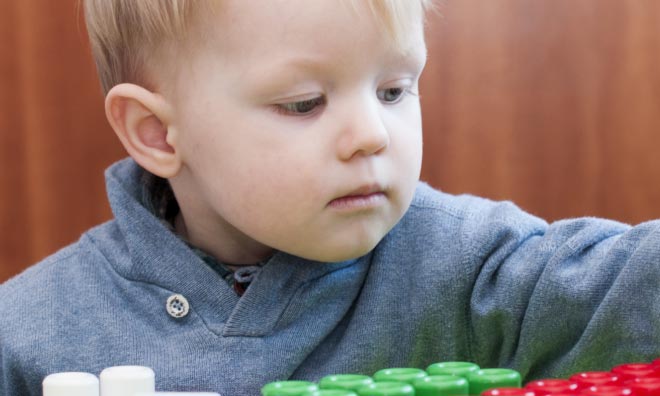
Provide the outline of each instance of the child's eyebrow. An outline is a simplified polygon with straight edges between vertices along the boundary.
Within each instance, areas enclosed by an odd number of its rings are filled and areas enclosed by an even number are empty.
[[[258,66],[253,69],[248,69],[246,73],[250,80],[263,91],[276,91],[280,89],[285,89],[309,76],[316,77],[325,75],[330,70],[335,68],[336,59],[319,56],[300,55],[294,56],[274,61],[265,71]],[[400,51],[396,51],[384,57],[382,61],[383,66],[389,69],[409,69],[419,72],[423,69],[427,58],[426,48],[424,47],[423,51],[419,50]]]
[[[410,48],[404,51],[397,51],[397,55],[394,57],[393,62],[399,62],[405,65],[415,66],[421,69],[426,63],[428,56],[428,50],[425,45],[421,48]]]
[[[326,69],[330,68],[329,64],[329,60],[325,60],[321,57],[295,56],[277,62],[271,67],[269,67],[269,72],[275,72],[273,73],[282,72],[287,73],[293,70],[307,71],[316,73],[324,71]]]
[[[293,84],[302,81],[305,77],[322,75],[331,68],[329,61],[319,57],[299,56],[295,56],[276,61],[265,70],[261,67],[257,66],[246,71],[248,78],[260,91],[273,92],[289,87]]]

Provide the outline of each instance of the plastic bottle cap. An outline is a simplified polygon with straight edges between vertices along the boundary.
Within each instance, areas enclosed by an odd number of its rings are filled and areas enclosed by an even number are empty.
[[[358,396],[354,391],[346,389],[320,389],[315,391],[311,391],[303,394],[303,396]]]
[[[415,391],[416,396],[463,396],[468,394],[469,390],[469,385],[466,379],[462,377],[450,375],[433,375],[415,380],[412,384]]]
[[[579,391],[575,391],[573,392],[561,392],[550,394],[553,396],[582,396],[582,395]]]
[[[494,388],[511,387],[521,387],[521,376],[517,371],[509,369],[499,368],[491,368],[487,369],[481,369],[469,375],[467,379],[469,383],[470,391],[470,395],[479,395],[486,390]]]
[[[660,368],[648,363],[630,363],[616,366],[612,368],[611,372],[618,375],[621,379],[625,380],[642,377],[660,377]]]
[[[412,385],[404,382],[390,381],[384,381],[380,382],[375,382],[360,388],[357,392],[359,396],[415,396],[415,391]]]
[[[400,382],[411,383],[417,379],[425,377],[428,375],[426,371],[416,368],[390,368],[386,369],[380,370],[373,375],[373,377],[376,382],[385,381],[396,381]]]
[[[534,390],[517,387],[503,387],[501,388],[495,388],[487,390],[481,393],[481,396],[536,396]]]
[[[578,384],[578,389],[585,389],[591,386],[606,385],[611,385],[619,383],[619,375],[610,372],[600,371],[593,371],[591,372],[583,372],[575,374],[568,379],[575,382]]]
[[[471,373],[477,371],[481,368],[478,365],[470,362],[454,361],[446,362],[435,363],[428,366],[426,370],[429,375],[450,375],[466,377]]]
[[[315,383],[309,381],[289,380],[287,381],[277,381],[266,384],[261,390],[262,396],[300,396],[311,391],[315,391],[319,389]]]
[[[560,393],[576,393],[579,385],[575,382],[564,379],[542,379],[527,383],[524,388],[528,389],[533,390],[536,396],[543,396],[551,394]]]
[[[626,386],[612,385],[595,385],[581,390],[579,394],[586,396],[630,396],[633,392],[631,388]]]
[[[625,385],[631,388],[634,395],[639,396],[655,396],[660,395],[660,378],[652,377],[645,377],[641,378],[637,378],[633,380],[626,381]]]
[[[320,389],[338,389],[351,390],[355,391],[359,388],[374,382],[372,378],[366,375],[352,374],[341,374],[337,375],[332,375],[324,377],[319,381],[319,385]]]
[[[45,377],[42,383],[43,395],[46,396],[99,396],[99,379],[94,375],[89,373],[79,372],[64,372],[51,374]]]
[[[104,369],[100,375],[100,388],[102,396],[134,396],[140,393],[155,393],[155,376],[154,372],[151,368],[142,366],[115,366]]]

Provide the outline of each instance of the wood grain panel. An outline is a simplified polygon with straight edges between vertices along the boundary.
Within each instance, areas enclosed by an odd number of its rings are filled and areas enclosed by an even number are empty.
[[[511,199],[524,208],[547,219],[589,215],[603,216],[633,223],[660,216],[660,186],[654,182],[660,175],[660,162],[656,153],[660,140],[660,75],[657,71],[660,51],[660,2],[652,0],[550,0],[540,1],[518,0],[462,0],[442,2],[440,16],[432,17],[428,40],[430,59],[422,84],[425,137],[425,156],[423,178],[435,186],[452,193],[471,193],[497,199]]]
[[[0,280],[5,279],[63,246],[76,240],[85,229],[111,217],[106,200],[102,169],[124,155],[123,151],[107,124],[103,112],[103,100],[90,56],[83,23],[79,21],[75,0],[53,1],[3,2],[0,24],[3,30],[1,51],[0,102],[3,106],[0,115],[0,137],[2,143],[0,225]]]

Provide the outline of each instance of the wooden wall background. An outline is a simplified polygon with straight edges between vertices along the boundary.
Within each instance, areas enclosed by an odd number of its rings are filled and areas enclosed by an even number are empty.
[[[429,62],[421,85],[425,134],[424,180],[450,193],[471,193],[496,199],[507,199],[548,220],[587,215],[602,216],[633,223],[660,216],[660,92],[660,1],[648,0],[440,0],[440,14],[431,15],[428,34]],[[111,217],[104,190],[103,169],[125,154],[105,121],[101,96],[76,0],[0,0],[0,251],[0,282],[63,246],[76,240],[84,230]]]

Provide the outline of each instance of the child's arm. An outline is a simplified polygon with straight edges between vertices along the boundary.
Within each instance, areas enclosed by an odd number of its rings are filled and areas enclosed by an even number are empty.
[[[470,300],[471,346],[473,357],[485,366],[515,366],[527,377],[558,376],[582,370],[606,369],[617,363],[649,360],[660,355],[660,222],[651,222],[632,227],[611,221],[591,218],[560,221],[550,225],[523,213],[510,204],[496,204],[466,222],[464,233],[471,268],[475,268],[473,293]]]

